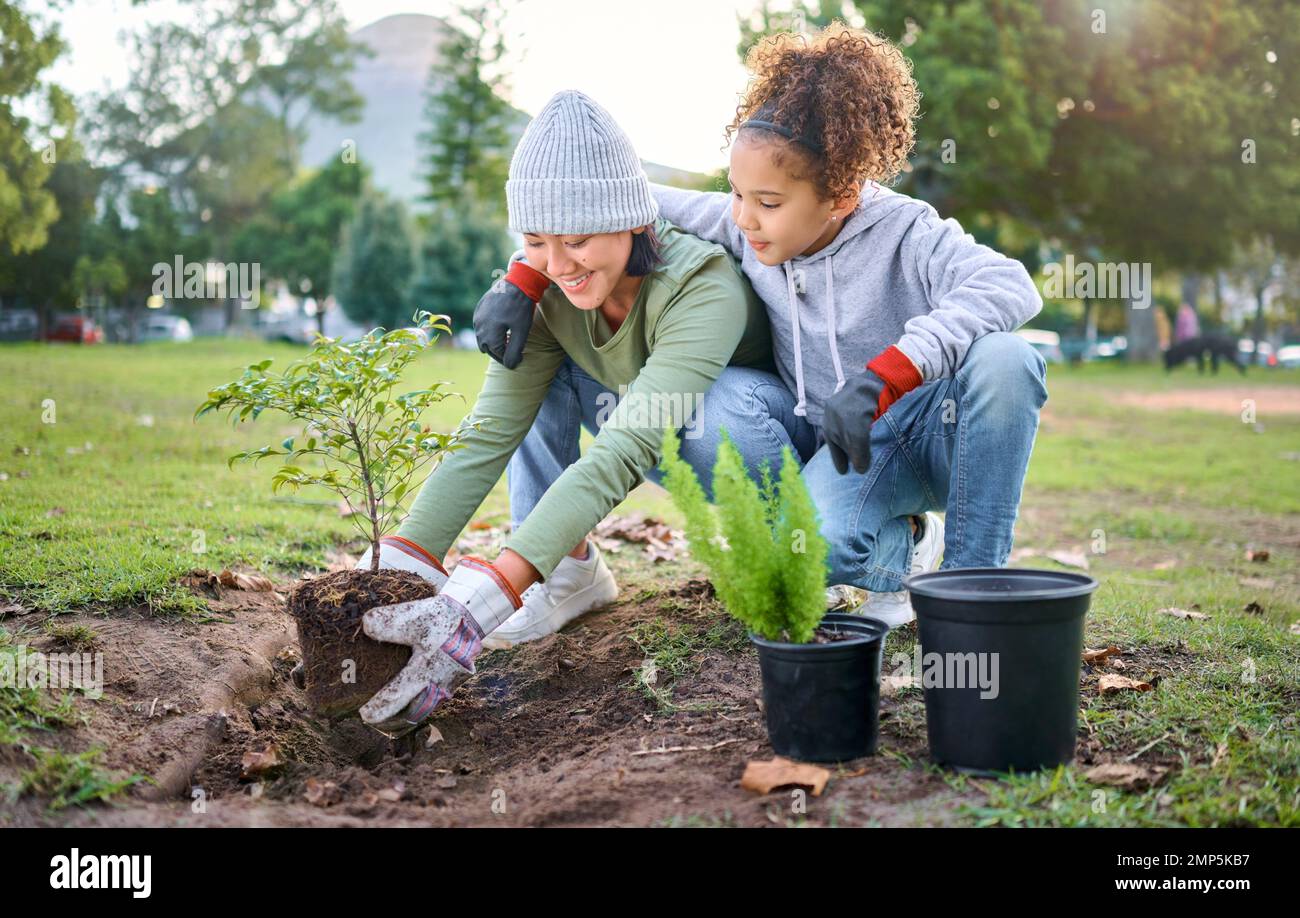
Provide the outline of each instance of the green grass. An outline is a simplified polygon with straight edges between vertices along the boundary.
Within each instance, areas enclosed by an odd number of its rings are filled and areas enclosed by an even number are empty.
[[[1226,412],[1149,409],[1119,404],[1121,394],[1286,386],[1300,399],[1300,371],[1258,371],[1213,377],[1109,364],[1080,368],[1051,367],[1047,409],[1025,487],[1016,545],[1041,549],[1084,548],[1101,587],[1094,596],[1086,631],[1089,646],[1120,645],[1136,668],[1161,677],[1154,692],[1083,698],[1084,724],[1101,759],[1163,765],[1170,771],[1157,786],[1140,792],[1094,787],[1083,778],[1085,766],[994,780],[945,775],[952,784],[985,791],[961,816],[974,825],[1300,825],[1300,637],[1288,629],[1300,619],[1300,462],[1300,416],[1262,412],[1258,427]],[[269,489],[272,467],[225,466],[229,454],[280,440],[296,430],[272,417],[236,429],[218,418],[190,421],[207,388],[236,377],[245,365],[271,355],[280,366],[303,352],[291,345],[205,339],[188,344],[80,348],[21,345],[0,348],[0,473],[0,595],[49,613],[140,606],[160,614],[202,615],[204,604],[176,582],[190,568],[241,565],[284,576],[323,566],[330,548],[361,545],[353,527],[323,492],[276,499]],[[671,706],[671,686],[702,648],[734,649],[731,633],[664,615],[630,634],[661,674],[654,688]],[[0,688],[0,742],[34,744],[44,732],[77,722],[73,703],[33,691]],[[105,796],[124,779],[98,774],[91,753],[59,758],[47,749],[22,784],[68,802]],[[434,349],[415,363],[410,388],[443,378],[472,402],[487,363],[483,354]],[[643,486],[619,510],[642,510],[681,524],[662,491]],[[920,693],[904,693],[894,728],[925,734]],[[501,482],[479,512],[494,523],[509,516]],[[646,603],[677,571],[661,567],[641,578]],[[430,421],[449,430],[469,407],[449,400]],[[1156,612],[1170,606],[1201,609],[1210,619],[1186,622]],[[52,631],[73,646],[94,639],[92,634]],[[1271,551],[1267,564],[1245,560],[1248,546]],[[892,634],[886,654],[911,649]],[[21,638],[0,632],[0,652]],[[1055,566],[1037,556],[1018,562],[1025,566]],[[51,398],[55,423],[42,423]],[[931,767],[900,759],[899,768]]]
[[[6,346],[0,359],[0,381],[7,395],[0,409],[0,495],[0,590],[46,612],[142,605],[157,613],[202,613],[203,603],[176,582],[190,568],[241,565],[285,575],[323,566],[327,549],[358,538],[356,528],[338,514],[337,500],[321,489],[280,497],[271,493],[272,463],[227,465],[229,455],[279,441],[298,431],[283,414],[234,427],[218,416],[190,420],[208,388],[237,377],[244,366],[270,355],[280,367],[304,353],[292,345],[242,341],[202,340],[191,343],[92,347]],[[448,378],[471,401],[447,400],[431,413],[431,424],[450,430],[466,411],[481,383],[486,356],[434,348],[414,365],[409,388]],[[497,494],[496,505],[504,509],[504,494]]]
[[[646,680],[648,669],[637,670],[630,683],[657,705],[661,713],[674,713],[679,710],[706,709],[696,706],[679,706],[672,700],[674,683],[682,677],[698,670],[702,654],[711,649],[727,653],[740,652],[750,645],[745,629],[738,621],[729,617],[715,618],[703,623],[670,621],[658,617],[635,624],[628,637],[643,653],[646,661],[653,661],[655,677],[653,683]]]
[[[47,809],[56,811],[70,806],[110,800],[134,784],[148,780],[144,775],[119,776],[100,768],[97,762],[103,750],[98,748],[71,754],[41,747],[32,747],[28,750],[36,762],[35,766],[23,772],[16,788],[11,789],[10,798],[23,794],[30,794],[48,798]]]

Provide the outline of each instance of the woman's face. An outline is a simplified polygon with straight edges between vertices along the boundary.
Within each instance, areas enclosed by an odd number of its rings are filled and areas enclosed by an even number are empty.
[[[610,233],[557,235],[525,232],[525,252],[530,267],[548,276],[576,308],[587,310],[600,308],[625,278],[634,233],[642,232],[644,228]]]
[[[777,163],[773,144],[748,138],[739,136],[731,151],[729,175],[732,188],[732,219],[744,235],[761,263],[768,265],[779,265],[796,256],[813,254],[834,239],[843,221],[856,208],[856,198],[835,202],[821,200],[812,181],[792,176],[786,166]]]

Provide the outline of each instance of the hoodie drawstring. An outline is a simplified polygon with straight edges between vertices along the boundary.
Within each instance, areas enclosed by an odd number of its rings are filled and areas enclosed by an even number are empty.
[[[828,347],[831,355],[836,378],[836,386],[834,391],[838,393],[845,384],[845,377],[843,371],[836,341],[837,319],[833,286],[832,256],[828,255],[825,260],[826,270],[826,282],[828,306],[827,333]]]
[[[793,410],[796,416],[806,416],[806,405],[805,388],[802,364],[801,330],[795,283],[789,260],[783,264],[787,280],[788,303],[793,336],[794,366],[797,402]],[[828,255],[825,260],[826,268],[826,294],[828,303],[827,320],[827,342],[836,378],[835,392],[839,392],[846,382],[836,340],[837,318],[833,285],[833,256]]]
[[[787,280],[788,301],[793,335],[793,341],[797,403],[792,410],[794,414],[801,417],[806,416],[806,404],[802,366],[802,355],[800,329],[800,325],[794,281],[789,261],[785,261],[783,265]]]

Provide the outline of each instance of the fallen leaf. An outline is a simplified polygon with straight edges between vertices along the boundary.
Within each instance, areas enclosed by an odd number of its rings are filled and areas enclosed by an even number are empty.
[[[305,781],[304,797],[308,803],[321,807],[327,807],[341,800],[341,791],[334,782],[320,780],[314,777],[310,777]]]
[[[443,741],[443,736],[436,726],[430,725],[429,732],[425,745],[426,749],[431,748],[438,743]]]
[[[913,675],[889,675],[881,677],[881,694],[885,696],[891,696],[901,691],[913,687],[919,683]]]
[[[241,777],[245,779],[265,774],[279,767],[283,764],[274,745],[270,745],[264,750],[250,750],[244,753],[241,762],[242,772]]]
[[[1047,552],[1047,557],[1063,565],[1077,568],[1085,570],[1089,570],[1089,562],[1085,553],[1081,550],[1055,550]]]
[[[1083,654],[1083,661],[1090,664],[1105,662],[1110,656],[1122,653],[1118,647],[1111,645],[1104,649],[1098,650],[1090,650],[1085,648]]]
[[[1158,609],[1156,614],[1166,614],[1178,618],[1188,620],[1205,620],[1211,617],[1198,611],[1189,610],[1173,607]]]
[[[1261,563],[1269,561],[1270,553],[1268,549],[1248,549],[1246,552],[1246,560],[1253,562]]]
[[[1160,782],[1169,770],[1161,766],[1144,766],[1132,763],[1107,763],[1093,767],[1084,773],[1084,779],[1092,783],[1137,790],[1144,789]]]
[[[831,775],[831,771],[819,766],[795,762],[778,756],[769,761],[748,761],[741,782],[742,788],[761,794],[766,794],[779,787],[793,785],[811,787],[813,796],[820,796]]]
[[[827,611],[850,611],[861,606],[866,601],[866,592],[849,585],[837,585],[826,588]]]
[[[1216,745],[1216,750],[1211,763],[1211,768],[1217,767],[1220,763],[1227,755],[1228,751],[1228,747],[1226,743],[1220,743]]]
[[[223,569],[218,576],[221,585],[248,591],[257,591],[274,592],[274,585],[271,580],[260,574],[247,574],[235,572],[228,569]]]
[[[219,577],[208,569],[193,569],[181,578],[181,583],[192,590],[207,592],[220,599],[221,593],[221,582]]]
[[[1124,676],[1108,673],[1101,676],[1099,680],[1099,693],[1104,695],[1127,690],[1142,692],[1151,691],[1154,687],[1151,683],[1132,679]]]

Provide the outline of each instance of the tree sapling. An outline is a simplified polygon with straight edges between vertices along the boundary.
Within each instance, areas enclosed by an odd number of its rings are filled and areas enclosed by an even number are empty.
[[[272,480],[273,491],[315,484],[337,493],[347,505],[350,518],[372,548],[370,569],[340,571],[301,582],[289,595],[289,610],[297,620],[309,701],[317,712],[333,718],[352,713],[404,666],[411,652],[407,646],[372,641],[361,632],[360,618],[369,608],[437,595],[435,586],[412,572],[379,569],[379,540],[393,524],[415,474],[463,445],[464,426],[451,433],[436,432],[419,419],[428,406],[459,394],[445,391],[446,381],[395,396],[393,392],[408,364],[442,332],[451,331],[446,317],[423,311],[415,313],[415,328],[389,330],[375,329],[355,343],[319,336],[309,354],[278,375],[267,372],[271,359],[250,365],[239,379],[211,390],[194,417],[225,410],[235,423],[255,419],[265,411],[277,411],[304,425],[302,433],[279,444],[234,454],[228,463],[277,457],[282,464]],[[313,466],[302,461],[315,456]]]

